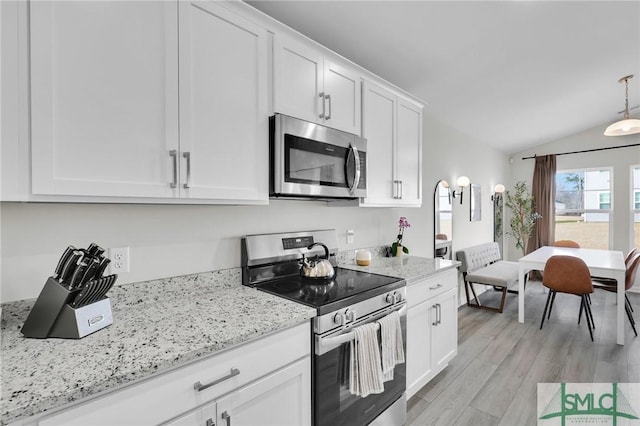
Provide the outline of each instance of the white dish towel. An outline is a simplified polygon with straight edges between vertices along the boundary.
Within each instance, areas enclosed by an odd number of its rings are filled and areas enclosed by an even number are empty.
[[[380,356],[380,349],[377,330],[379,325],[371,323],[354,328],[355,337],[350,343],[350,371],[349,390],[351,394],[363,397],[370,395],[384,392],[383,377]]]
[[[378,321],[381,331],[381,355],[382,361],[383,381],[393,380],[394,376],[394,369],[397,364],[401,364],[405,361],[401,328],[400,317],[396,310]]]

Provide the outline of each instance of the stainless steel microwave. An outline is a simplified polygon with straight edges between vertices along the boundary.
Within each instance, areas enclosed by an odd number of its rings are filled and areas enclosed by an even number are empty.
[[[350,198],[367,197],[367,144],[365,139],[359,136],[280,114],[270,117],[270,197],[330,198]]]

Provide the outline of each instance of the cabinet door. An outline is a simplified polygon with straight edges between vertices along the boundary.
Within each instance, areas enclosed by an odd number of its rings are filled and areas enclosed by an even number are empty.
[[[199,409],[190,412],[186,414],[162,424],[164,426],[215,426],[216,410],[216,403],[214,402]]]
[[[395,174],[396,178],[400,183],[400,192],[397,204],[417,206],[421,206],[421,198],[422,192],[421,188],[422,176],[421,172],[422,146],[422,107],[400,97],[399,96],[397,108],[397,132],[396,153],[397,157]]]
[[[367,139],[367,155],[368,161],[367,180],[367,198],[363,200],[363,205],[393,205],[395,201],[393,197],[394,185],[393,171],[394,143],[396,132],[396,107],[397,97],[392,93],[366,80],[363,84],[363,137]]]
[[[217,400],[217,425],[250,426],[260,425],[265,426],[302,426],[311,424],[311,405],[310,358],[305,358],[287,367],[277,371],[223,398]]]
[[[32,190],[33,194],[152,197],[173,197],[175,191],[169,187],[173,174],[173,163],[168,152],[177,148],[178,117],[177,4],[169,2],[114,2],[110,1],[68,2],[37,1],[30,3]]]
[[[457,353],[458,334],[457,317],[457,289],[452,289],[433,299],[431,306],[438,304],[439,323],[432,328],[432,366],[435,373],[439,372]],[[436,310],[434,306],[432,315],[435,321],[436,315]]]
[[[268,202],[268,133],[267,88],[267,37],[264,29],[212,2],[180,2],[180,104],[181,196],[191,198],[256,201]]]
[[[431,321],[431,316],[432,304],[427,301],[409,308],[407,315],[407,340],[406,344],[407,350],[406,360],[407,366],[407,400],[412,396],[428,382],[432,375],[431,364]]]
[[[324,93],[328,97],[325,101],[326,114],[325,119],[325,125],[333,128],[360,135],[361,129],[361,83],[360,75],[353,70],[339,65],[325,58],[324,65]]]
[[[318,123],[323,123],[322,109],[326,102],[318,96],[323,90],[323,58],[320,52],[292,39],[277,34],[274,38],[274,108],[276,112]]]

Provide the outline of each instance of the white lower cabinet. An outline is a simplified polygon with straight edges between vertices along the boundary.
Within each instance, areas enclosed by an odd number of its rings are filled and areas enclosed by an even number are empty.
[[[310,394],[304,389],[310,389],[309,373],[310,367],[310,359],[306,358],[293,364],[202,407],[168,422],[164,426],[211,426],[216,425],[251,426],[260,425],[287,426],[310,425],[311,415],[308,404],[304,400]]]
[[[202,426],[223,425],[311,425],[311,330],[308,322],[250,342],[207,358],[133,384],[68,408],[63,408],[49,415],[36,420],[39,426],[66,425],[137,425],[198,425]],[[32,424],[33,420],[27,419],[23,424]]]
[[[407,300],[408,306],[407,325],[407,399],[412,396],[447,366],[449,361],[457,354],[457,270],[451,269],[429,278],[409,285],[407,289]]]

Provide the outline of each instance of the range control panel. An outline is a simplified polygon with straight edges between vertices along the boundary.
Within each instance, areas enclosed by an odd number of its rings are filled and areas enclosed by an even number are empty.
[[[314,239],[313,236],[305,236],[303,237],[283,238],[282,241],[283,245],[283,249],[287,250],[288,249],[305,248],[314,243]]]

